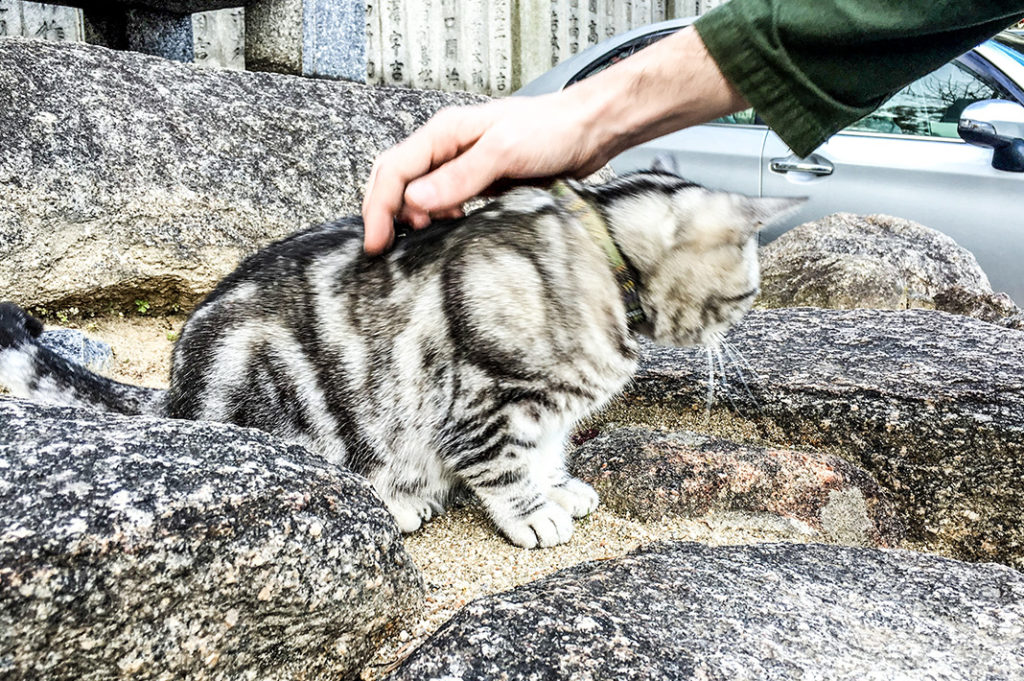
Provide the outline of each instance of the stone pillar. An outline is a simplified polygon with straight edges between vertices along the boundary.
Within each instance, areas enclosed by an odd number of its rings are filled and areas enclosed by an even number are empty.
[[[668,7],[667,12],[669,17],[685,17],[700,15],[700,8],[701,0],[668,0]]]
[[[50,39],[82,40],[117,47],[205,65],[261,70],[430,89],[463,90],[499,96],[513,92],[554,65],[615,34],[669,17],[701,14],[725,0],[250,0],[133,0],[130,8],[121,2],[97,3],[90,0],[56,0],[64,4],[86,6],[84,29],[80,10],[11,0],[0,0],[0,35],[33,35]],[[245,4],[247,9],[221,7]]]
[[[189,14],[180,14],[163,11],[140,8],[128,8],[126,14],[126,33],[128,49],[183,62],[192,62],[195,58],[195,51],[192,19]]]
[[[245,9],[235,8],[198,12],[191,16],[195,63],[201,66],[227,68],[241,70],[245,68]]]
[[[302,41],[302,0],[257,0],[248,5],[245,17],[245,60],[249,69],[297,74],[301,73],[302,63],[301,49]]]
[[[17,36],[22,36],[23,32],[23,19],[21,9],[21,2],[14,0],[0,0],[0,37]]]
[[[562,61],[607,38],[642,25],[699,12],[698,4],[717,1],[709,0],[368,0],[366,7],[366,40],[367,82],[425,88],[461,89],[498,96],[510,93]]]
[[[129,49],[181,61],[193,61],[200,65],[243,69],[244,65],[244,0],[153,0],[133,2],[131,6],[120,2],[97,3],[86,0],[60,0],[59,4],[42,4],[17,0],[0,0],[0,36],[15,35],[52,40],[83,41],[116,49]],[[192,14],[193,9],[216,8]]]
[[[85,37],[81,10],[69,7],[31,2],[22,2],[15,0],[0,0],[0,36],[20,36],[44,40],[80,42]]]
[[[702,14],[725,2],[727,0],[666,0],[667,6],[668,16],[675,17],[682,17],[697,16]]]
[[[245,32],[246,37],[245,58],[247,66],[252,69],[334,78],[364,82],[368,68],[366,48],[367,13],[363,0],[256,0],[246,5]]]

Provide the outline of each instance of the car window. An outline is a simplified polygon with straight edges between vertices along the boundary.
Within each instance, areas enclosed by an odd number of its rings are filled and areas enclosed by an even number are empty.
[[[619,46],[616,50],[604,55],[601,59],[590,64],[566,83],[566,87],[591,76],[628,57],[642,49],[676,32],[679,29],[671,29],[646,35]]]
[[[711,123],[722,124],[760,125],[764,123],[758,119],[753,108],[749,108],[742,111],[726,115],[711,121]]]
[[[992,80],[977,73],[958,61],[954,61],[903,88],[874,112],[845,129],[854,132],[872,132],[944,138],[958,138],[957,123],[964,108],[974,102],[986,99],[1012,99],[1011,95],[1001,86]]]

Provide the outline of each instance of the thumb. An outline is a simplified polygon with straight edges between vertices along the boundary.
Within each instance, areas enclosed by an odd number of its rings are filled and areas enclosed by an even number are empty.
[[[430,214],[434,214],[458,208],[466,201],[480,194],[503,174],[500,166],[502,157],[487,141],[485,137],[459,155],[422,177],[411,182],[405,190],[404,201]]]

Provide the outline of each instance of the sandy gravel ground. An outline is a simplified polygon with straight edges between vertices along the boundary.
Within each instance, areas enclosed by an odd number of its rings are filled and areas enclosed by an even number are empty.
[[[88,337],[109,343],[113,351],[113,358],[106,372],[109,377],[129,383],[158,388],[166,388],[169,380],[170,361],[173,345],[186,319],[185,315],[156,317],[138,316],[115,316],[71,321],[65,326],[81,329]]]
[[[719,545],[771,541],[807,542],[814,539],[815,533],[801,523],[773,516],[736,513],[721,514],[699,519],[667,519],[652,523],[644,523],[619,516],[601,508],[590,516],[576,522],[574,535],[568,544],[547,549],[528,550],[515,547],[496,534],[480,507],[472,506],[452,510],[405,539],[406,547],[423,573],[427,588],[426,608],[379,650],[362,675],[363,681],[373,681],[383,678],[440,626],[471,600],[510,589],[582,562],[620,557],[642,545],[661,540],[678,539]]]

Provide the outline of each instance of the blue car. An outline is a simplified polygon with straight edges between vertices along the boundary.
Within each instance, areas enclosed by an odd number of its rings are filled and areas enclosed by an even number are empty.
[[[807,196],[809,200],[796,215],[765,232],[767,242],[791,227],[835,212],[882,213],[910,219],[943,232],[974,254],[996,290],[1008,292],[1018,304],[1024,304],[1024,39],[1020,32],[1004,32],[902,89],[875,112],[836,134],[807,157],[798,158],[752,109],[671,134],[633,148],[612,160],[611,166],[618,174],[668,161],[682,175],[705,185],[755,196]],[[526,95],[556,91],[589,76],[693,22],[693,17],[653,24],[610,39],[563,62],[516,93]]]

